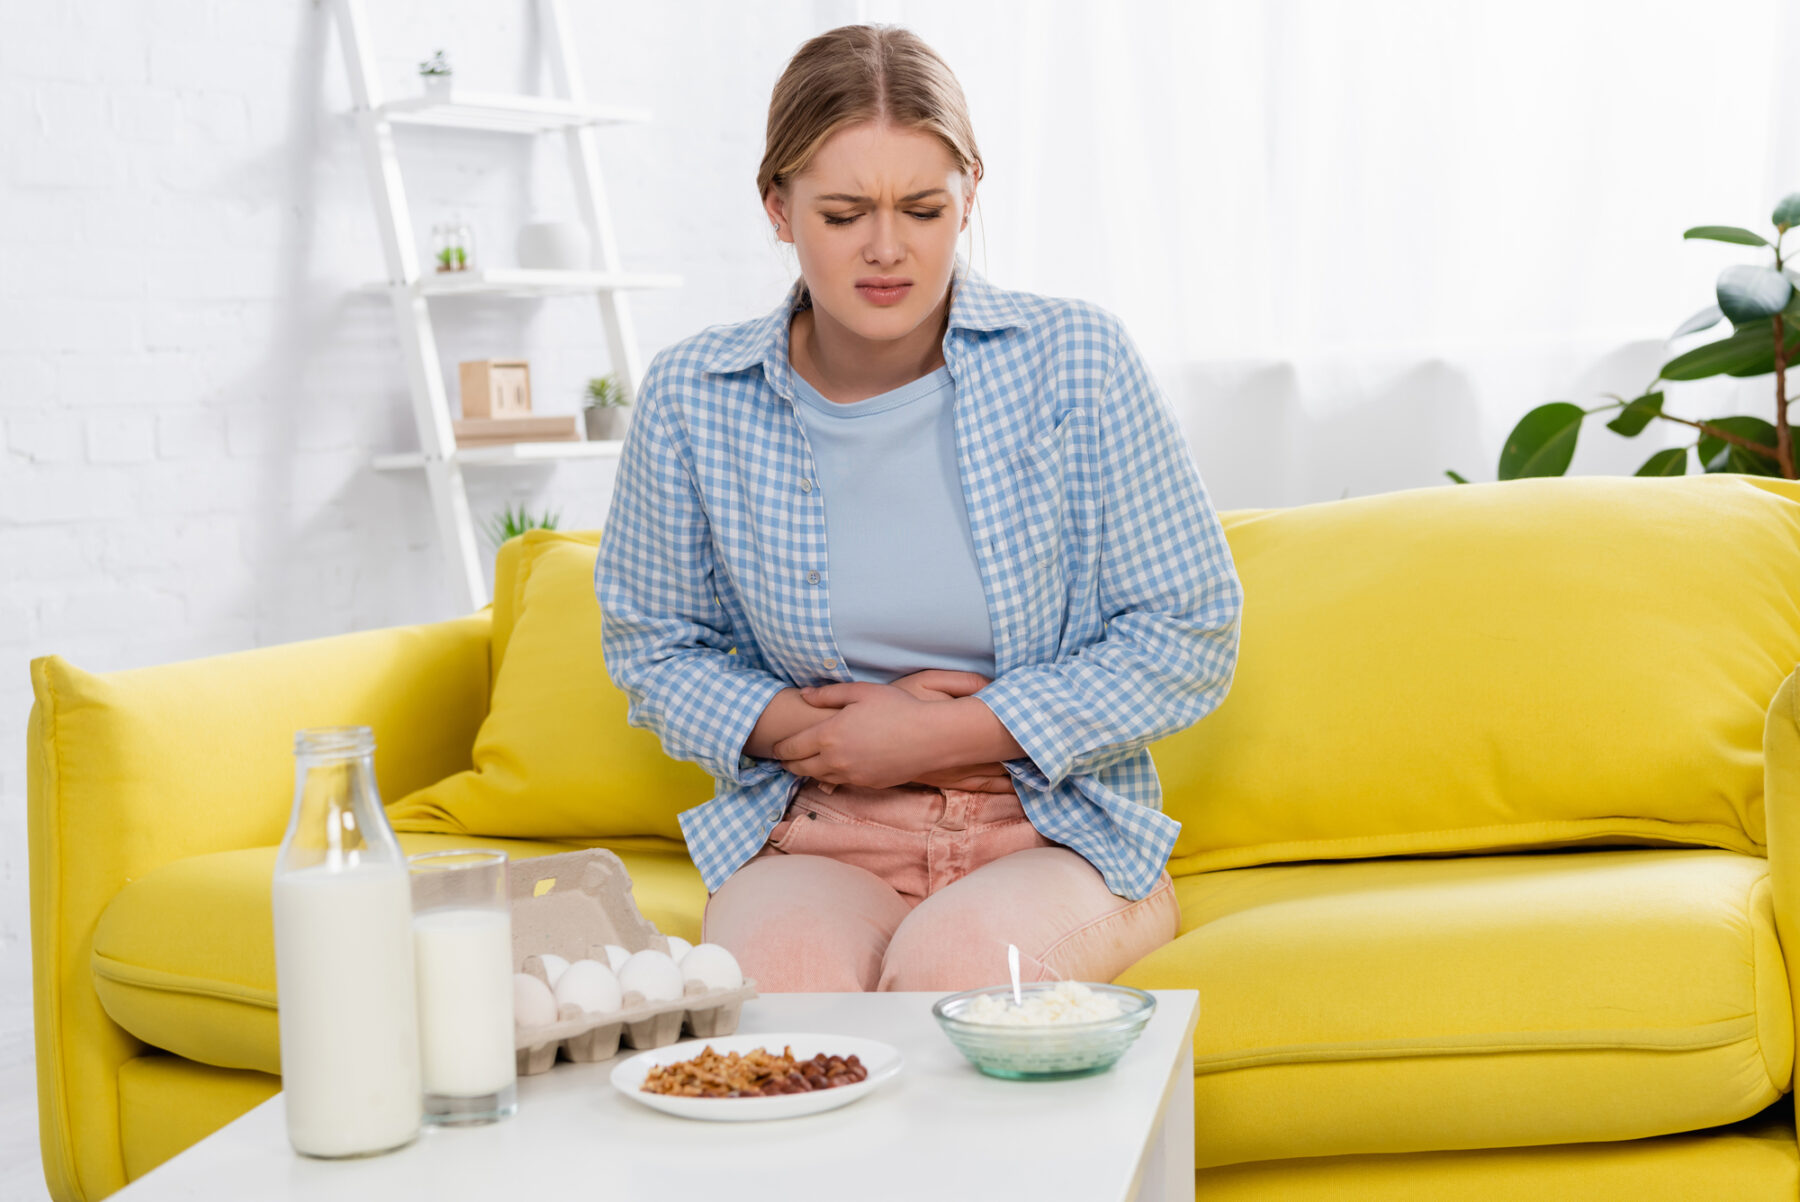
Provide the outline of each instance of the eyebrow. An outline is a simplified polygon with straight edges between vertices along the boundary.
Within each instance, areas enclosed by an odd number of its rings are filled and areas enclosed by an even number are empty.
[[[872,198],[864,196],[837,193],[821,195],[815,199],[822,201],[840,201],[854,203],[872,203]],[[939,187],[910,194],[901,198],[900,203],[904,204],[924,199],[931,196],[940,194],[948,195],[947,189]]]

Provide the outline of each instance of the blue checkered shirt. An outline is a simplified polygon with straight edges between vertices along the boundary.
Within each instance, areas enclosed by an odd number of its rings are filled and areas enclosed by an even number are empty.
[[[1175,419],[1120,320],[1094,304],[996,288],[958,259],[942,353],[956,386],[957,459],[995,643],[996,679],[978,693],[1026,753],[1006,764],[1028,817],[1039,832],[1087,858],[1115,894],[1136,900],[1151,892],[1170,856],[1180,824],[1160,811],[1161,789],[1148,745],[1199,720],[1223,700],[1235,668],[1242,594],[1225,537]],[[780,307],[758,320],[711,327],[654,355],[639,391],[595,568],[606,666],[629,700],[628,722],[655,731],[670,756],[699,763],[718,781],[714,798],[679,815],[687,846],[710,892],[762,847],[801,783],[777,761],[742,756],[742,748],[768,703],[783,688],[852,680],[831,627],[824,495],[793,401],[795,375],[788,356],[791,316],[811,301],[800,279]]]

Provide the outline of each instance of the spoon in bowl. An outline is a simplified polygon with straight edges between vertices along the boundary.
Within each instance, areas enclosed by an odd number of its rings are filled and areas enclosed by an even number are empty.
[[[1008,944],[1008,963],[1014,1002],[1022,1008],[1022,996],[1020,976],[1020,966],[1019,951],[1015,944]]]

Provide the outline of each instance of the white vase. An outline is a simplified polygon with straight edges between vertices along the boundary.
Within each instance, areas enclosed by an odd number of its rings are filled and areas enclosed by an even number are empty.
[[[629,416],[628,410],[622,407],[611,406],[607,407],[591,407],[584,410],[586,436],[588,441],[607,441],[623,439]]]
[[[446,74],[421,75],[425,94],[429,98],[440,101],[448,101],[451,97],[453,76]]]
[[[590,240],[586,227],[579,222],[559,220],[531,220],[520,229],[515,246],[518,263],[522,268],[542,270],[587,270],[591,267]]]

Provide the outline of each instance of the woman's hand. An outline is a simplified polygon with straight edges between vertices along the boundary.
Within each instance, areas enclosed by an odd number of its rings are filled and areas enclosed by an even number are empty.
[[[890,683],[895,687],[902,688],[922,700],[946,700],[973,695],[992,681],[988,678],[975,672],[927,669],[899,678]]]
[[[945,703],[922,699],[903,687],[853,681],[805,689],[800,693],[809,705],[821,708],[837,707],[836,715],[776,744],[773,751],[788,772],[826,782],[880,788],[912,782],[922,772],[941,770],[946,765],[924,749],[940,745],[949,732],[945,721],[954,719]]]
[[[1017,746],[984,706],[946,705],[971,696],[991,682],[979,673],[927,669],[885,685],[861,682],[844,683],[800,689],[799,696],[816,711],[836,709],[836,715],[780,741],[771,752],[789,772],[832,783],[884,788],[905,782],[970,792],[1009,793],[1017,792],[1003,763],[961,750],[946,758],[944,748],[959,748],[972,732],[991,725],[1002,738],[989,738],[980,747],[991,757],[999,746],[1016,751]]]
[[[921,774],[911,782],[937,788],[986,793],[1015,793],[1016,789],[1004,765],[997,760],[985,763],[961,766]],[[975,672],[931,669],[920,671],[895,680],[892,684],[909,692],[923,700],[949,700],[973,695],[990,683],[990,679]]]

